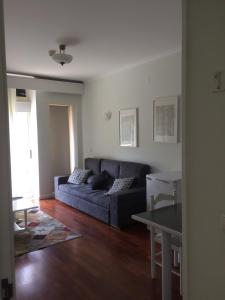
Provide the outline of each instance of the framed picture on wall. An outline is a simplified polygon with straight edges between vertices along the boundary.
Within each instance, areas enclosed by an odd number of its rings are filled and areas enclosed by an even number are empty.
[[[153,102],[153,139],[155,142],[172,143],[177,143],[178,141],[178,97],[176,96],[172,96],[168,97],[156,98]]]
[[[119,111],[119,132],[120,146],[125,147],[137,147],[137,108],[132,108],[134,109],[123,109]]]

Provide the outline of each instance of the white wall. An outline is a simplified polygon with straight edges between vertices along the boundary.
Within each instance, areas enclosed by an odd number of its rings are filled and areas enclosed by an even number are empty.
[[[136,67],[124,70],[118,73],[91,81],[85,83],[85,88],[82,102],[83,140],[84,144],[83,149],[84,157],[95,156],[112,158],[131,161],[145,162],[149,164],[153,167],[153,171],[172,170],[181,170],[181,143],[177,144],[162,144],[153,142],[153,98],[161,96],[181,95],[181,53],[176,53],[169,56],[158,59]],[[119,110],[125,108],[132,108],[137,106],[139,110],[139,148],[123,148],[119,146]],[[112,110],[112,118],[109,122],[104,120],[104,113],[108,110]]]
[[[49,105],[68,105],[72,107],[73,114],[72,114],[74,122],[73,123],[74,138],[75,142],[74,160],[76,166],[80,166],[82,163],[82,147],[81,124],[81,96],[77,95],[64,94],[48,92],[37,92],[36,98],[37,108],[37,116],[38,138],[39,162],[39,170],[40,192],[40,198],[50,197],[54,190],[52,174],[52,159],[50,140],[51,142],[50,135],[51,131],[50,122]],[[61,142],[59,139],[59,143]]]
[[[184,229],[187,234],[187,276],[188,282],[186,290],[189,295],[184,299],[193,300],[225,300],[225,234],[220,227],[220,215],[225,212],[225,93],[212,93],[213,73],[218,70],[225,70],[225,0],[219,0],[215,1],[207,0],[198,1],[190,0],[187,3],[187,54],[186,87],[187,92],[186,99],[186,137],[185,146],[186,184],[186,225]]]

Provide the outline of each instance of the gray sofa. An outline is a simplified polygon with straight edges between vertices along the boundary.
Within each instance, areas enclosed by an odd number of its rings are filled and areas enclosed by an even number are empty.
[[[73,207],[117,228],[121,228],[126,226],[132,222],[130,217],[132,214],[141,212],[146,210],[146,175],[150,173],[150,167],[147,165],[138,163],[112,160],[107,159],[87,158],[85,161],[85,169],[91,170],[92,174],[99,174],[104,171],[108,173],[112,179],[130,177],[135,177],[135,180],[130,189],[126,191],[115,193],[111,195],[105,195],[106,190],[93,190],[90,184],[85,183],[78,185],[67,183],[68,176],[57,176],[54,178],[55,190],[55,198]]]

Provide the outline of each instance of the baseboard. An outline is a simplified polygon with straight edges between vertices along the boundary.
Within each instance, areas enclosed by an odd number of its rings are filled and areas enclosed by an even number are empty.
[[[48,194],[40,195],[39,198],[40,200],[45,199],[50,199],[54,198],[54,193],[50,193],[52,194]]]

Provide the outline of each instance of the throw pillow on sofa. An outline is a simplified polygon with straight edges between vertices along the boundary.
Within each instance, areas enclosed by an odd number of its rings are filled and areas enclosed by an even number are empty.
[[[81,169],[75,168],[73,172],[69,177],[68,182],[71,183],[76,184],[80,184],[85,182],[90,172],[90,170]]]
[[[134,180],[134,177],[130,177],[132,178],[121,178],[115,179],[115,180],[111,188],[111,189],[105,194],[110,195],[114,193],[123,191],[128,190],[131,186]]]
[[[86,181],[88,185],[89,184],[93,184],[92,183],[94,179],[97,175],[92,175],[94,174],[90,175],[90,173]]]
[[[93,190],[102,189],[106,189],[109,182],[110,177],[108,173],[105,171],[103,171],[103,172],[99,174],[94,177],[91,183],[91,186]]]

